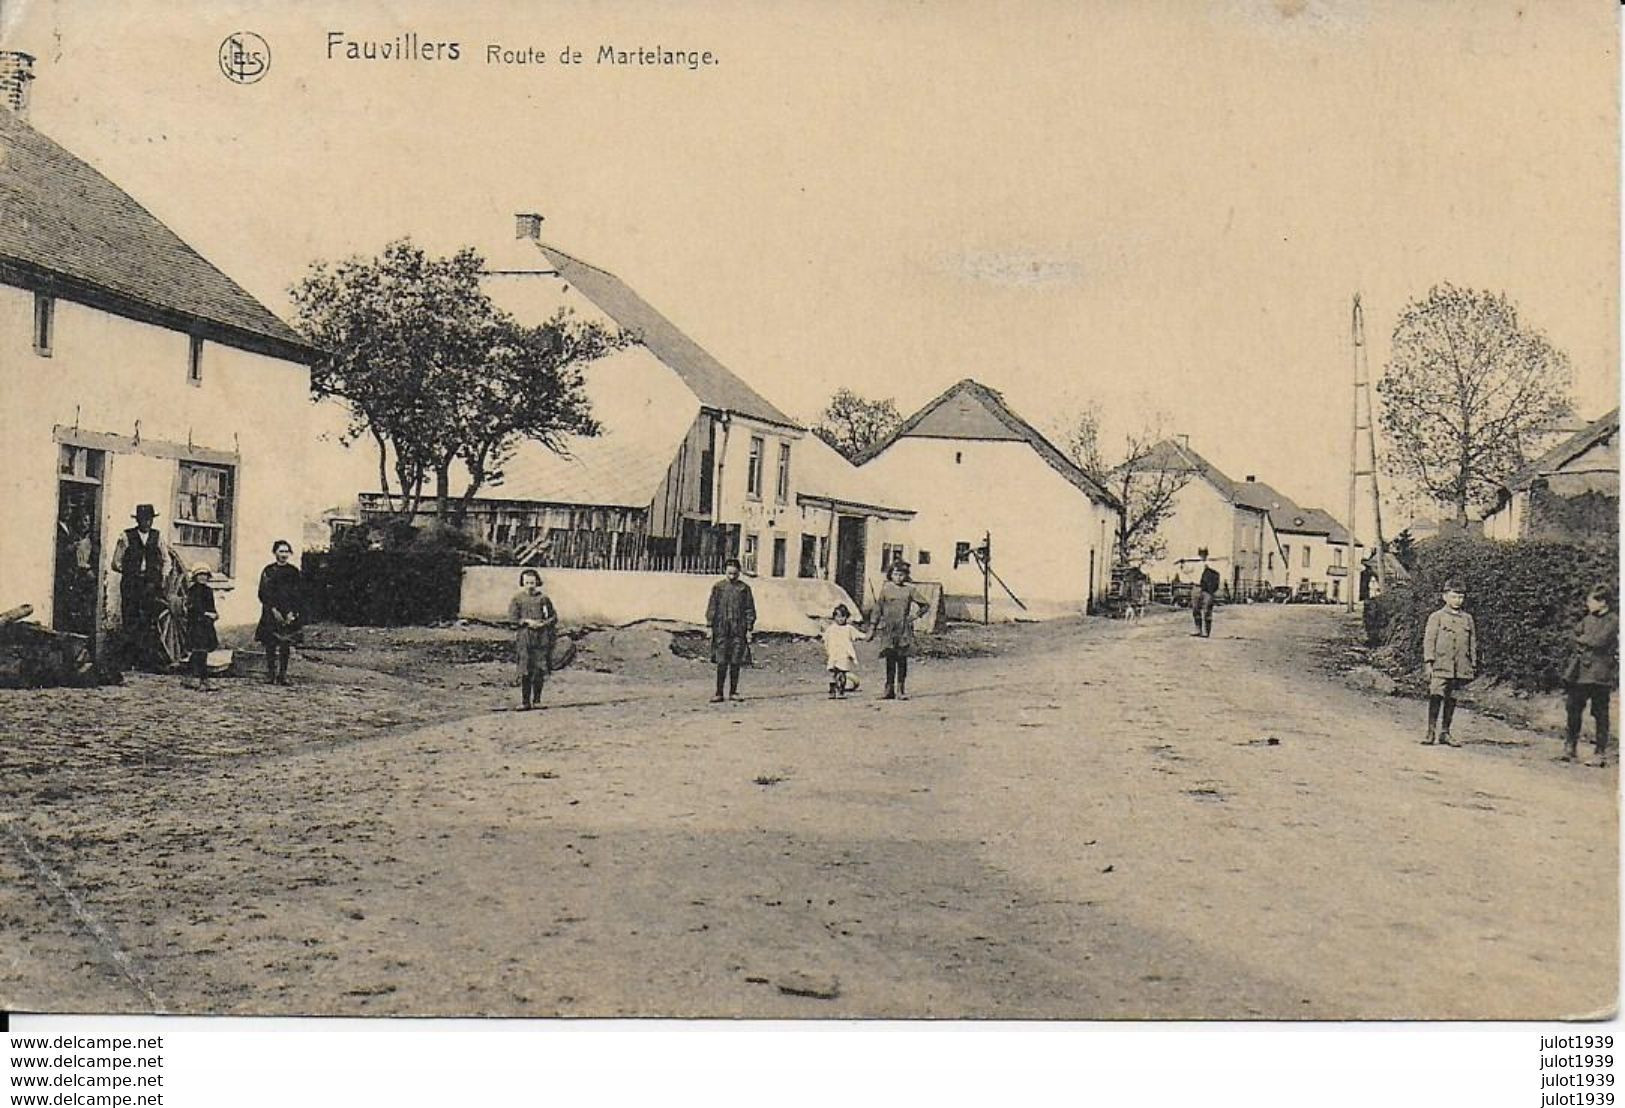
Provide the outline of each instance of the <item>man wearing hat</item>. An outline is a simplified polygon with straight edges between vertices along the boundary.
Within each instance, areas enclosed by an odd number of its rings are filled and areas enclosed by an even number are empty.
[[[121,620],[126,664],[148,669],[158,669],[159,650],[157,642],[156,615],[163,603],[163,585],[169,558],[168,550],[157,530],[152,525],[157,514],[152,504],[139,504],[134,513],[135,525],[121,533],[114,550],[111,569],[120,575]]]

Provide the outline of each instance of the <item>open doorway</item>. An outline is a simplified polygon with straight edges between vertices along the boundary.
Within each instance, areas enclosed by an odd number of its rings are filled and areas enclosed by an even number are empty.
[[[836,541],[835,582],[860,606],[864,605],[863,588],[865,567],[866,521],[863,517],[842,515],[838,519]]]
[[[55,532],[55,557],[52,626],[55,630],[83,635],[94,641],[100,620],[98,576],[102,547],[102,486],[105,452],[64,445],[60,451],[58,505]]]

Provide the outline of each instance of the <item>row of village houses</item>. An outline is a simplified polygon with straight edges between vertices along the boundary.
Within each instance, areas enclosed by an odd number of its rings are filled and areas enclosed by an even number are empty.
[[[699,577],[736,555],[758,582],[759,604],[789,630],[843,596],[865,606],[894,558],[908,559],[917,580],[939,585],[948,614],[980,611],[984,596],[998,617],[1090,611],[1109,591],[1118,502],[985,384],[960,380],[852,464],[710,355],[617,277],[542,241],[540,215],[520,214],[514,236],[489,251],[488,294],[524,323],[546,320],[561,306],[614,323],[637,340],[588,367],[585,386],[603,433],[571,442],[563,455],[527,442],[507,467],[504,481],[471,501],[464,525],[565,576],[580,609],[611,617],[678,616],[703,599]],[[336,442],[343,415],[310,401],[310,366],[319,352],[109,179],[26,122],[31,58],[0,54],[0,432],[10,463],[0,474],[12,518],[0,533],[0,607],[26,601],[55,628],[97,635],[111,611],[107,570],[114,542],[137,503],[157,505],[167,538],[184,561],[215,567],[224,622],[249,623],[258,615],[251,582],[275,539],[301,540],[313,519],[387,512],[376,486],[377,460]],[[1190,475],[1162,532],[1168,556],[1145,569],[1154,581],[1192,580],[1203,549],[1238,598],[1286,585],[1344,598],[1359,579],[1348,531],[1322,509],[1301,507],[1263,481],[1230,479],[1181,439],[1159,444],[1154,464]],[[465,592],[465,609],[493,605],[511,580]],[[990,545],[992,576],[983,575],[982,547]]]

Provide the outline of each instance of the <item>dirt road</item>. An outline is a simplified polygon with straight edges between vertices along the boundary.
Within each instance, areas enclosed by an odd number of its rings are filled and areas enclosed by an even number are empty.
[[[1553,740],[1462,712],[1456,749],[1419,747],[1420,704],[1347,690],[1310,663],[1342,617],[1324,608],[1222,608],[1212,640],[1193,639],[1173,616],[1127,625],[1094,620],[1023,629],[1018,647],[998,656],[917,663],[909,702],[825,699],[812,643],[805,675],[749,673],[744,705],[709,705],[707,666],[683,661],[663,684],[573,670],[558,676],[544,713],[497,712],[190,764],[87,798],[46,799],[0,814],[0,996],[11,1009],[241,1013],[1156,1018],[1555,1018],[1611,1008],[1617,976],[1616,773],[1552,764]]]

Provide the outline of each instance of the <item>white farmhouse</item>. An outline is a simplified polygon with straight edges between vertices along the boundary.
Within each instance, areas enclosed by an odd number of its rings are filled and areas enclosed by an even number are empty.
[[[1352,588],[1358,598],[1362,545],[1356,542],[1350,550],[1351,537],[1348,529],[1323,509],[1301,507],[1282,497],[1281,502],[1271,513],[1283,556],[1288,568],[1285,582],[1293,591],[1293,596],[1336,602],[1348,600]]]
[[[1173,498],[1173,511],[1158,530],[1165,548],[1163,556],[1140,568],[1155,582],[1194,582],[1199,575],[1203,550],[1223,580],[1225,596],[1237,599],[1264,595],[1282,581],[1282,554],[1271,518],[1272,505],[1281,497],[1274,490],[1250,477],[1241,482],[1234,481],[1192,449],[1184,438],[1159,441],[1138,465],[1136,479],[1153,474],[1180,474],[1188,478]]]
[[[1619,409],[1615,409],[1559,442],[1503,484],[1496,506],[1483,517],[1483,532],[1487,537],[1503,540],[1538,538],[1573,541],[1617,536],[1619,504]]]
[[[0,360],[0,439],[6,458],[0,484],[9,519],[0,533],[0,608],[27,602],[46,625],[100,639],[104,624],[118,613],[118,592],[108,569],[114,545],[138,504],[153,504],[163,536],[186,562],[214,567],[222,624],[247,624],[258,617],[255,583],[275,539],[301,540],[311,353],[290,328],[109,179],[29,125],[24,116],[31,57],[13,52],[0,56]]]
[[[913,513],[704,349],[616,275],[540,240],[540,214],[519,213],[514,241],[489,253],[484,288],[495,304],[526,325],[542,324],[562,308],[621,330],[634,341],[583,368],[584,387],[601,434],[567,437],[561,453],[531,439],[520,442],[499,483],[484,485],[466,507],[465,529],[545,570],[563,612],[576,603],[598,616],[693,618],[690,590],[709,585],[680,575],[717,576],[727,558],[737,557],[754,583],[759,608],[782,598],[798,631],[811,609],[827,616],[836,601],[865,605],[879,586],[883,554],[899,544]],[[483,586],[493,575],[508,589],[513,574],[465,573],[464,612],[477,616],[506,595]],[[366,491],[360,495],[361,515],[377,517],[391,511],[384,496]],[[359,454],[347,464],[357,486],[369,488]],[[468,487],[461,470],[453,473],[454,496]],[[418,508],[425,520],[437,509],[431,499]]]
[[[942,583],[946,613],[952,616],[981,616],[985,578],[976,552],[990,539],[992,577],[987,581],[989,605],[1000,618],[1083,613],[1106,594],[1118,505],[1111,493],[1089,477],[1007,405],[997,391],[966,378],[905,420],[898,429],[859,458],[860,466],[894,500],[917,510],[908,541],[883,555],[883,563],[900,554],[913,560],[916,580]]]

